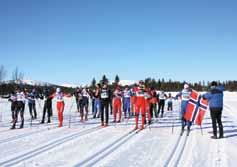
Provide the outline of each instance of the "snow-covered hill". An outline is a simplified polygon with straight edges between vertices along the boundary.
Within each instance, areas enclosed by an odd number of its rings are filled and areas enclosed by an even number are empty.
[[[47,82],[33,80],[25,79],[27,80],[22,80],[22,83],[25,84],[26,84],[34,86],[46,86],[55,85]]]
[[[73,88],[80,87],[80,86],[74,84],[64,83],[66,84],[61,84],[60,86],[69,88]]]
[[[128,86],[135,84],[136,82],[137,81],[129,80],[122,80],[118,83],[122,86],[123,86],[130,85]]]
[[[47,86],[56,85],[58,84],[55,84],[47,82],[34,80],[29,79],[25,79],[20,81],[15,81],[14,83],[31,85],[34,86]],[[64,83],[57,86],[67,87],[70,88],[74,88],[82,86],[82,87],[87,86],[88,86],[88,84],[80,85],[68,83]],[[119,83],[121,86],[132,85],[135,83],[136,83],[136,81],[130,80],[121,80]],[[6,81],[3,83],[11,83],[14,81]],[[110,84],[112,84],[111,82]]]
[[[47,86],[56,85],[48,82],[34,80],[26,79],[23,80],[17,81],[10,80],[2,82],[7,84],[11,83],[22,84],[25,84],[35,86]]]

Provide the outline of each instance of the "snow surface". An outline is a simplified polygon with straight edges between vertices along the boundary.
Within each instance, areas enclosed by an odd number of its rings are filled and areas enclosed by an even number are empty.
[[[37,124],[40,120],[34,121],[31,128],[30,123],[28,107],[26,107],[25,116],[26,123],[24,129],[9,130],[10,126],[10,103],[5,99],[0,99],[0,166],[47,166],[51,167],[60,166],[79,166],[118,167],[125,167],[129,166],[134,167],[154,167],[173,166],[188,167],[192,166],[197,167],[207,167],[211,166],[224,167],[235,167],[237,162],[237,116],[236,112],[237,106],[237,93],[225,92],[225,105],[223,113],[223,119],[225,134],[225,138],[220,140],[214,140],[210,139],[212,132],[211,122],[209,112],[206,115],[202,128],[203,135],[199,127],[193,125],[190,137],[183,136],[179,136],[180,131],[179,110],[179,103],[177,100],[174,105],[174,112],[166,112],[164,118],[159,118],[154,124],[137,134],[133,133],[128,133],[134,128],[134,119],[118,124],[112,124],[107,128],[100,128],[100,121],[91,119],[85,124],[79,122],[79,113],[76,112],[76,107],[73,99],[65,99],[66,105],[65,110],[64,127],[59,129],[56,115],[55,102],[54,103],[54,112],[53,123],[41,125]],[[39,100],[36,105],[41,118],[43,102]],[[71,113],[71,126],[69,129],[69,116]],[[70,111],[71,105],[73,109]],[[109,119],[112,120],[112,115]]]

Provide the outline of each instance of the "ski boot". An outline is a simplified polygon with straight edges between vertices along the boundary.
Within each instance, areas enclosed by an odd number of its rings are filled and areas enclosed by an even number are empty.
[[[220,135],[219,138],[219,139],[223,139],[224,137],[224,135]]]
[[[16,129],[14,124],[10,129],[12,130]]]
[[[51,121],[52,120],[48,119],[47,123],[51,123]]]
[[[217,136],[213,135],[215,136],[211,136],[211,139],[217,139]]]
[[[61,123],[60,122],[58,127],[60,128],[63,127],[63,124]]]
[[[138,130],[138,127],[136,125],[135,128],[132,130],[134,131]]]
[[[190,131],[192,130],[188,129],[187,132],[187,136],[191,135],[190,134]]]
[[[152,120],[149,120],[148,123],[148,125],[151,125],[152,124]]]
[[[183,136],[184,130],[184,128],[182,128],[180,135],[181,136]]]

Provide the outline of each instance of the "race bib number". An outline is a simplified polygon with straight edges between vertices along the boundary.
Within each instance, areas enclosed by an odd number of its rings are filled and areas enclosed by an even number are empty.
[[[141,90],[137,92],[137,96],[144,96],[145,94],[145,92]]]
[[[108,98],[109,97],[107,92],[102,92],[101,94],[101,98],[104,99]]]

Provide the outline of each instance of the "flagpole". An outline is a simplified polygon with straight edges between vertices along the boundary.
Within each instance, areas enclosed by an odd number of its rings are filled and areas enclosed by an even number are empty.
[[[172,135],[174,132],[174,119],[173,115],[174,115],[172,110]]]
[[[200,128],[202,136],[203,136],[203,130],[201,125],[200,124]]]
[[[174,109],[173,107],[172,116],[172,135],[174,132],[174,121],[175,123],[174,119],[176,119],[174,116]],[[181,111],[181,104],[179,100],[178,102],[179,114]]]

